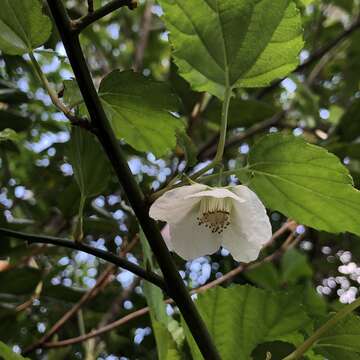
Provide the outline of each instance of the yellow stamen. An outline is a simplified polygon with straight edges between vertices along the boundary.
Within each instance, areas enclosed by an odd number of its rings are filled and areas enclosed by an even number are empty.
[[[232,203],[229,198],[224,198],[204,197],[201,201],[200,206],[200,210],[199,215],[197,218],[199,226],[204,225],[211,230],[212,233],[216,233],[221,234],[230,224],[230,214]]]

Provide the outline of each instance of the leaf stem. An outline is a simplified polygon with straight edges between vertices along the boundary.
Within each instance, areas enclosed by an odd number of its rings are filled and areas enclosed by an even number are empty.
[[[77,218],[76,222],[73,236],[75,241],[81,242],[82,241],[84,236],[83,227],[83,217],[84,209],[86,198],[82,193],[80,197],[79,209]]]
[[[221,163],[223,156],[226,140],[227,127],[228,119],[228,115],[231,97],[232,95],[232,89],[230,86],[226,86],[222,107],[221,118],[221,123],[219,141],[217,146],[217,150],[214,158],[212,162],[191,176],[190,175],[190,179],[194,180],[211,169],[215,167]]]
[[[228,118],[229,107],[232,94],[232,88],[229,86],[227,86],[225,91],[223,103],[222,107],[221,120],[221,124],[219,140],[216,153],[214,159],[207,165],[187,178],[195,181],[197,179],[208,171],[212,169],[221,164],[223,156],[225,146],[226,142],[226,137]],[[167,191],[172,189],[178,187],[185,185],[189,180],[183,180],[177,184],[169,183],[167,186],[151,195],[150,200],[151,202],[155,200]],[[213,176],[219,176],[217,173]]]
[[[360,307],[360,297],[351,303],[345,306],[339,311],[335,315],[319,328],[301,345],[293,352],[284,358],[282,360],[295,360],[300,359],[305,352],[310,349],[312,345],[322,337],[322,335],[332,328],[341,320],[352,312],[357,308]]]
[[[99,249],[90,246],[82,243],[60,238],[26,233],[3,228],[0,228],[0,235],[11,237],[21,240],[27,241],[29,244],[34,243],[49,244],[77,250],[90,254],[114,264],[119,267],[123,268],[148,281],[156,285],[166,291],[167,287],[162,277],[151,271],[148,271],[131,262],[112,253]]]
[[[214,161],[219,162],[223,161],[222,160],[223,155],[225,146],[228,118],[229,107],[232,94],[232,88],[228,85],[225,90],[224,98],[222,107],[221,120],[221,124],[219,140],[217,148],[217,151],[215,156]]]
[[[61,101],[58,96],[56,92],[50,84],[46,76],[43,72],[40,65],[31,51],[29,55],[31,61],[34,68],[35,72],[37,75],[44,88],[47,92],[49,95],[52,102],[56,107],[59,110],[64,113],[67,118],[71,121],[76,121],[76,119],[74,115],[69,108],[66,107]]]

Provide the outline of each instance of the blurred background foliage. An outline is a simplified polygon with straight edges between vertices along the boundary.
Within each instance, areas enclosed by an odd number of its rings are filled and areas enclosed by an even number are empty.
[[[238,90],[230,109],[229,142],[225,152],[225,170],[245,163],[246,155],[258,138],[269,132],[290,133],[322,146],[337,154],[349,169],[358,189],[360,184],[360,26],[344,36],[341,41],[319,56],[319,51],[327,47],[359,19],[360,4],[358,0],[297,0],[303,19],[305,47],[300,55],[301,63],[315,59],[271,89]],[[38,82],[27,56],[11,56],[0,53],[0,131],[7,128],[17,132],[9,139],[0,139],[0,226],[35,233],[71,238],[75,225],[81,196],[69,161],[68,147],[70,126],[64,115],[58,112]],[[160,159],[149,153],[141,153],[124,144],[129,164],[137,180],[147,195],[160,188],[179,170],[201,166],[212,158],[219,128],[220,105],[217,99],[192,91],[187,83],[177,75],[176,68],[171,59],[168,35],[161,19],[161,7],[150,0],[141,2],[134,12],[124,7],[87,28],[81,35],[81,44],[96,84],[108,73],[116,69],[133,69],[157,80],[168,81],[182,101],[181,116],[186,124],[188,137],[179,137],[177,147],[173,153]],[[83,253],[47,246],[28,246],[21,242],[2,236],[0,240],[0,340],[10,345],[15,352],[25,349],[42,337],[95,283],[100,274],[109,269],[106,263]],[[326,306],[335,309],[356,299],[360,282],[360,242],[354,235],[321,233],[298,224],[289,229],[303,235],[296,249],[289,251],[282,257],[236,276],[233,281],[240,284],[252,284],[264,289],[287,289],[295,285],[307,290],[319,312]],[[84,210],[84,232],[86,241],[94,246],[116,252],[138,237],[139,227],[109,164],[101,162],[101,157],[93,159],[94,168],[100,165],[106,182],[100,195],[87,197]],[[157,359],[157,354],[150,317],[146,314],[91,340],[58,349],[39,349],[29,355],[33,359]],[[142,286],[129,271],[115,270],[107,285],[57,332],[53,340],[72,338],[115,320],[147,305]],[[47,76],[65,102],[75,101],[78,90],[72,80],[73,74],[55,27],[51,36],[43,48],[36,51],[37,58]],[[221,276],[237,266],[225,248],[217,254],[187,262],[175,257],[182,276],[191,290]],[[77,18],[87,13],[87,2],[83,0],[70,0],[65,2],[72,17]],[[142,249],[138,241],[126,255],[129,260],[139,263],[145,261]],[[289,232],[285,232],[262,253],[263,258],[282,244]],[[274,232],[288,220],[276,211],[271,216]],[[177,311],[169,304],[166,311],[178,319]],[[259,345],[255,355],[262,359],[263,350]],[[107,2],[94,0],[95,9]],[[228,182],[235,183],[237,179],[230,177]],[[276,342],[271,345],[276,354]]]

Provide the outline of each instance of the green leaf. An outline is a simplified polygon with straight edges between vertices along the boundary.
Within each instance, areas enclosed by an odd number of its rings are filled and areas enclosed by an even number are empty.
[[[185,3],[180,0],[159,0],[165,12],[165,23],[170,32],[171,40],[174,50],[174,58],[182,76],[198,91],[208,91],[222,99],[225,87],[256,87],[268,85],[274,79],[286,76],[299,64],[297,56],[303,45],[301,20],[300,15],[294,3],[289,0],[237,0],[233,1],[225,0],[189,0]]]
[[[340,359],[345,360],[351,360],[360,359],[360,344],[359,340],[360,336],[360,317],[355,315],[350,315],[335,325],[321,337],[319,341],[314,346],[314,351],[323,355],[330,360],[336,360]]]
[[[72,80],[65,80],[63,81],[64,89],[64,94],[63,98],[65,103],[71,108],[73,108],[83,102],[83,99],[76,81],[75,79],[70,79]]]
[[[24,92],[18,89],[16,85],[11,82],[4,80],[0,79],[0,102],[3,102],[9,104],[18,104],[23,103],[28,101],[29,99],[28,95]]]
[[[156,339],[157,348],[158,354],[158,360],[181,360],[182,357],[177,348],[177,346],[170,333],[166,326],[162,323],[157,321],[152,321],[152,323]]]
[[[0,132],[0,142],[2,141],[6,141],[10,140],[15,142],[19,140],[19,135],[12,129],[7,128],[1,131]]]
[[[313,271],[308,261],[306,256],[295,249],[291,249],[286,252],[282,258],[281,262],[282,274],[282,281],[288,284],[296,284],[299,280],[299,279],[312,277]]]
[[[197,154],[198,152],[196,147],[194,143],[190,137],[188,136],[186,132],[182,131],[178,131],[177,133],[177,137],[178,145],[182,148],[184,152],[187,165],[188,166],[195,166],[197,163]]]
[[[340,122],[337,128],[337,132],[343,141],[352,141],[359,137],[360,137],[360,97],[359,99],[354,100],[342,117],[341,116]]]
[[[181,345],[184,337],[182,329],[177,322],[167,315],[163,294],[160,288],[148,282],[143,282],[143,289],[146,301],[150,309],[150,316],[156,342],[157,346],[157,351],[159,360],[180,360],[181,356],[178,351],[177,344]],[[152,253],[148,242],[142,230],[140,233],[140,240],[144,256],[144,266],[154,271],[155,269],[155,265],[153,261]]]
[[[272,262],[265,262],[261,264],[261,265],[249,270],[244,273],[245,277],[249,279],[253,283],[267,290],[275,290],[280,288],[281,284],[281,279],[278,270]]]
[[[228,128],[243,127],[248,127],[256,123],[264,120],[273,116],[277,110],[275,106],[269,104],[262,101],[256,100],[246,100],[235,98],[231,100],[229,109],[228,120]],[[204,116],[208,118],[211,121],[218,124],[221,118],[221,109],[222,107],[220,101],[214,99],[217,101],[212,101],[206,110]]]
[[[23,295],[32,293],[35,289],[41,279],[41,274],[39,270],[33,268],[27,267],[29,268],[15,268],[11,270],[7,270],[0,273],[0,293],[7,294]]]
[[[321,147],[309,144],[300,138],[278,134],[273,134],[264,137],[253,147],[249,155],[248,167],[237,171],[237,175],[253,189],[268,207],[278,211],[300,223],[310,226],[319,230],[324,230],[330,232],[343,232],[348,231],[360,235],[360,223],[357,218],[360,211],[360,192],[353,187],[352,179],[347,170],[341,163],[338,158]]]
[[[40,0],[2,0],[0,16],[0,50],[11,55],[20,55],[31,52],[34,49],[44,44],[49,37],[51,32],[51,22],[49,18],[42,13],[41,4]]]
[[[31,126],[31,122],[30,118],[24,116],[20,113],[16,111],[8,110],[0,110],[0,131],[1,131],[8,128],[12,129],[17,132],[23,131],[27,129]]]
[[[71,138],[68,144],[68,159],[73,168],[74,175],[82,196],[89,197],[97,195],[105,189],[110,179],[110,165],[101,146],[93,134],[79,127],[73,127],[71,134]]]
[[[114,132],[119,139],[123,139],[135,149],[144,152],[152,152],[157,156],[161,156],[166,154],[176,146],[176,131],[183,129],[183,122],[179,119],[175,118],[170,112],[176,112],[179,108],[179,101],[177,97],[166,83],[152,80],[131,71],[114,71],[103,79],[100,86],[99,93],[103,106],[107,115],[111,122]]]
[[[348,156],[350,159],[356,159],[360,160],[360,143],[337,143],[335,144],[331,144],[328,149],[339,157],[343,159]]]
[[[310,321],[298,300],[297,293],[277,292],[264,291],[250,286],[233,286],[229,288],[214,288],[199,296],[196,302],[198,308],[213,338],[222,358],[226,360],[240,359],[245,360],[251,359],[251,354],[258,344],[271,341],[279,340],[292,343],[297,343],[303,339],[299,331],[307,326]],[[190,348],[194,359],[203,359],[189,331],[186,328],[186,335],[189,341]]]
[[[7,345],[0,341],[0,359],[9,360],[25,360],[29,358],[25,358],[20,355],[13,352],[10,347],[7,346]]]

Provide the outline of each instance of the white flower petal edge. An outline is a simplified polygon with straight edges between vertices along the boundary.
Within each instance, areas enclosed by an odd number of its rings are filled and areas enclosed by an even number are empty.
[[[195,198],[207,197],[220,198],[218,199],[225,198],[231,198],[237,201],[241,202],[245,202],[246,200],[238,196],[233,192],[225,188],[208,188],[206,190],[189,195],[186,196],[186,198],[190,198],[188,199]]]
[[[227,188],[212,188],[199,184],[194,184],[169,191],[156,200],[150,209],[150,216],[155,219],[166,221],[170,229],[170,237],[166,242],[171,249],[187,260],[215,252],[222,245],[230,251],[236,261],[249,262],[257,258],[263,245],[270,240],[272,234],[271,225],[265,208],[255,193],[245,186],[241,185]]]
[[[231,219],[231,225],[227,231],[223,233],[222,244],[225,248],[229,250],[236,261],[249,262],[255,260],[258,256],[260,251],[264,244],[270,240],[272,235],[272,230],[270,221],[267,215],[265,207],[255,193],[245,186],[239,185],[230,189],[246,202],[241,203],[239,202],[233,202],[233,209]]]
[[[166,221],[170,224],[173,224],[182,220],[182,219],[191,209],[199,200],[197,199],[186,198],[191,195],[202,191],[208,188],[207,186],[200,184],[195,184],[188,186],[183,186],[169,191],[165,193],[154,202],[151,207],[149,213],[150,217],[156,220]]]

